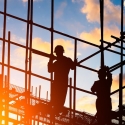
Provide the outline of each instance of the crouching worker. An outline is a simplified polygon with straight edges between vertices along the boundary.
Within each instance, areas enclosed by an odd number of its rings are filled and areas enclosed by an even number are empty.
[[[55,48],[54,53],[55,51],[56,57],[57,58],[52,58],[54,57],[53,54],[48,63],[48,72],[51,73],[53,72],[54,74],[54,81],[51,86],[51,100],[50,102],[52,106],[53,107],[55,112],[58,113],[63,112],[62,109],[63,109],[66,97],[68,84],[68,76],[70,69],[74,70],[76,66],[76,61],[74,62],[69,58],[63,55],[64,51],[64,50],[63,46],[59,45],[58,44]]]
[[[110,72],[108,67],[105,66],[99,70],[98,73],[99,80],[94,82],[93,87],[92,85],[91,90],[92,92],[97,94],[96,106],[97,112],[97,117],[98,125],[111,125],[111,111],[112,107],[110,95],[110,91],[112,83],[112,74]]]

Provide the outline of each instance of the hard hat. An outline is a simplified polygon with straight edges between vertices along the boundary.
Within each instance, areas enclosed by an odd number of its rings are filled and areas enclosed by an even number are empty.
[[[54,52],[63,52],[64,54],[64,49],[62,45],[57,45],[55,48]]]
[[[104,66],[103,68],[99,69],[98,74],[102,74],[106,75],[107,71],[107,68]]]

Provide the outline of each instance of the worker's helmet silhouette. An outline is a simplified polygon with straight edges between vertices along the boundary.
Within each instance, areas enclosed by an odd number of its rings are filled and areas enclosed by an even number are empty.
[[[57,53],[55,52],[60,52],[64,53],[64,49],[62,45],[57,45],[55,48],[54,52]]]
[[[106,77],[107,71],[107,67],[105,65],[103,68],[99,69],[98,74],[101,78],[102,76],[105,77]]]

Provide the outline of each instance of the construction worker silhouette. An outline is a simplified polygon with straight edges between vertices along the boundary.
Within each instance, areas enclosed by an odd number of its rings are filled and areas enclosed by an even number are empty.
[[[110,95],[110,90],[112,83],[112,74],[110,72],[108,67],[105,66],[99,70],[98,73],[99,80],[94,82],[93,87],[92,85],[91,90],[92,92],[97,94],[96,105],[97,113],[97,117],[98,125],[111,125],[111,111],[112,107]]]
[[[53,54],[51,57],[48,63],[48,72],[50,73],[54,72],[54,81],[51,86],[51,105],[54,106],[55,112],[63,112],[60,110],[62,110],[64,105],[67,92],[68,82],[68,76],[70,69],[74,70],[75,68],[76,63],[71,60],[71,58],[69,58],[63,55],[64,51],[64,50],[63,46],[59,45],[56,46],[54,51],[57,57],[58,58],[53,58]]]

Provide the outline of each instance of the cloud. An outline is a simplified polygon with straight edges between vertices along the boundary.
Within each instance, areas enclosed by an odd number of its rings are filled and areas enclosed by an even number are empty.
[[[94,114],[96,113],[96,108],[95,103],[96,97],[94,96],[95,97],[91,96],[83,96],[83,97],[77,100],[76,107],[77,110],[88,112]]]
[[[119,76],[117,75],[118,76],[114,76],[113,79],[112,87],[112,91],[119,89]],[[125,86],[125,74],[123,74],[123,86]]]
[[[80,111],[83,111],[94,114],[96,113],[96,107],[95,102],[96,104],[96,98],[98,97],[94,96],[84,96],[80,98],[75,102],[77,102],[76,105],[76,109]],[[114,110],[118,109],[119,101],[118,102],[119,98],[119,94],[117,93],[115,94],[114,94],[111,96],[112,100],[112,110]],[[118,76],[114,76],[113,79],[111,90],[113,91],[118,89],[119,87],[119,78]],[[123,90],[123,105],[125,102],[125,98],[124,100],[125,94],[125,90]],[[123,86],[125,86],[125,73],[123,76]]]
[[[73,50],[74,48],[74,44],[69,40],[65,40],[61,38],[57,38],[59,39],[55,39],[54,42],[54,49],[56,45],[62,45],[64,47],[65,53],[64,54],[69,57],[73,58],[74,54]],[[33,41],[33,48],[47,53],[50,54],[51,50],[51,46],[49,42],[44,41],[40,38],[34,38]],[[80,55],[80,53],[77,53],[77,55]]]
[[[98,45],[102,44],[100,42],[101,37],[101,33],[100,28],[96,28],[94,29],[89,32],[83,32],[80,34],[80,38],[82,39],[93,43]],[[114,40],[115,39],[111,38],[111,35],[113,35],[117,37],[119,37],[120,33],[120,31],[118,27],[116,26],[111,26],[109,27],[105,27],[104,30],[104,40],[109,42],[113,42]],[[87,47],[89,45],[84,45],[84,47]]]
[[[65,7],[66,9],[67,3],[66,2],[62,2],[59,7],[55,14],[56,19],[57,18],[60,18],[63,14]]]
[[[56,45],[61,45],[63,46],[65,51],[64,55],[73,59],[74,55],[74,44],[69,40],[65,40],[61,38],[57,39],[55,39],[54,42],[54,49]],[[42,39],[37,37],[33,39],[32,42],[33,49],[36,49],[43,52],[50,54],[51,50],[51,46],[50,42],[45,41]],[[19,47],[14,50],[13,51],[12,55],[12,59],[11,59],[13,64],[15,65],[13,66],[22,66],[22,63],[25,62],[25,54],[26,50],[23,48]],[[34,63],[33,64],[40,68],[44,68],[47,64],[48,60],[48,58],[45,58],[41,56],[35,54],[31,55],[33,56],[33,59]],[[80,53],[77,53],[77,55],[80,55]],[[16,40],[16,35],[15,38]]]
[[[45,41],[40,38],[37,37],[33,39],[32,42],[32,47],[35,49],[48,53],[52,52],[50,51],[51,47],[49,42]]]
[[[11,41],[24,45],[26,45],[26,39],[25,39],[21,37],[16,36],[15,34],[11,34]]]
[[[65,51],[64,55],[65,55],[72,58],[73,60],[74,56],[74,45],[71,41],[62,39],[55,39],[54,42],[54,47],[57,45],[62,45],[63,46]],[[82,55],[79,53],[77,53],[77,56]]]
[[[86,14],[86,17],[89,22],[98,22],[99,24],[100,20],[100,8],[99,1],[97,0],[84,0],[83,3],[84,1],[84,6],[82,7],[81,12],[84,14]],[[117,23],[120,24],[121,20],[120,22],[121,18],[120,13],[121,13],[120,11],[120,7],[119,5],[115,5],[110,1],[112,0],[105,0],[104,3],[104,18],[105,24],[113,23]]]

